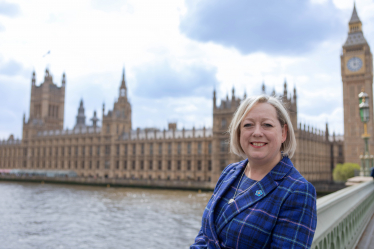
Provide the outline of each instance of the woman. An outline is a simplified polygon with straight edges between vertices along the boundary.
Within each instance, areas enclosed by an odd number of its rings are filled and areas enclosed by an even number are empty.
[[[316,210],[316,193],[313,185],[306,181],[294,167],[290,160],[296,149],[296,141],[292,124],[287,112],[278,99],[262,95],[244,100],[235,113],[229,128],[230,138],[230,148],[232,152],[247,159],[240,162],[231,164],[224,169],[218,181],[213,194],[204,212],[202,220],[202,227],[191,248],[310,248],[312,242],[317,221]]]

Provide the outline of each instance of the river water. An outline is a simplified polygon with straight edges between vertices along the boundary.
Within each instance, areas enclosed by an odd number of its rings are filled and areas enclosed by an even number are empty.
[[[212,193],[199,193],[195,191],[161,190],[126,188],[112,188],[70,185],[5,182],[0,182],[0,247],[5,249],[52,248],[62,249],[67,248],[139,248],[161,249],[174,248],[189,248],[200,228],[202,213]]]

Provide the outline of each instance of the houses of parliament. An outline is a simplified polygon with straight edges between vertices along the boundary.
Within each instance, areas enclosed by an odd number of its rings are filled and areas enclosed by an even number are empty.
[[[29,118],[23,117],[22,140],[15,140],[11,135],[7,141],[0,141],[0,169],[67,170],[74,170],[79,177],[95,178],[146,179],[153,181],[178,181],[205,182],[214,187],[222,170],[229,164],[243,159],[229,152],[227,129],[235,111],[243,99],[236,95],[233,88],[231,96],[227,96],[219,101],[215,91],[213,91],[213,122],[211,128],[195,129],[178,129],[176,123],[169,123],[167,131],[155,128],[133,129],[132,124],[132,109],[127,94],[127,86],[124,71],[118,89],[118,96],[111,110],[106,110],[103,104],[102,117],[96,117],[96,111],[88,123],[85,113],[83,100],[80,102],[74,128],[70,129],[63,129],[66,80],[64,73],[60,87],[56,85],[50,72],[46,70],[43,82],[37,86],[34,71],[31,81],[31,92]],[[359,163],[359,157],[364,149],[364,143],[361,137],[363,126],[360,120],[358,104],[358,95],[364,88],[372,101],[373,68],[370,48],[362,33],[362,24],[354,7],[349,24],[348,36],[341,55],[341,72],[343,87],[344,121],[344,136],[337,137],[329,132],[327,123],[324,132],[297,122],[297,89],[289,90],[285,81],[283,93],[275,95],[281,98],[290,115],[297,141],[297,149],[292,161],[299,172],[310,182],[331,182],[333,169],[337,163],[350,162]],[[374,135],[373,114],[368,123],[369,133]],[[370,151],[374,150],[374,144],[371,138]],[[373,102],[370,100],[370,109],[373,110]],[[101,121],[101,127],[97,124]]]

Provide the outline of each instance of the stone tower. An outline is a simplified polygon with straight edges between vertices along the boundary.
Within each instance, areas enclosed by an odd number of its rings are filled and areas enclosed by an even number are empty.
[[[349,30],[347,39],[343,46],[343,51],[341,57],[341,73],[343,85],[344,124],[344,148],[345,162],[359,163],[359,155],[364,153],[364,142],[361,136],[363,133],[363,125],[360,119],[358,103],[359,105],[358,94],[364,89],[370,98],[369,104],[371,112],[373,109],[373,73],[372,54],[369,46],[363,34],[362,28],[362,24],[358,16],[355,5],[353,11],[349,24]],[[374,148],[373,137],[374,133],[373,124],[373,115],[371,115],[368,124],[368,133],[372,136],[369,142],[369,148],[372,153]]]
[[[125,78],[125,70],[123,69],[122,81],[119,90],[119,96],[117,100],[114,104],[113,110],[105,114],[105,110],[103,106],[102,130],[103,134],[118,135],[118,136],[124,133],[128,133],[132,130],[131,119],[131,105],[128,100],[127,95],[127,90]]]
[[[78,109],[78,113],[76,117],[76,124],[74,128],[85,128],[86,126],[85,119],[86,121],[85,110],[83,104],[83,99],[81,99],[79,108]]]
[[[53,79],[47,68],[45,72],[44,82],[37,86],[35,72],[32,73],[31,87],[30,110],[29,117],[28,121],[24,120],[23,134],[23,138],[27,138],[31,135],[38,131],[47,130],[62,130],[64,122],[64,112],[65,90],[66,81],[65,78],[65,73],[63,74],[61,87],[59,87],[53,83]]]
[[[213,182],[217,181],[222,171],[228,164],[242,160],[243,159],[229,152],[229,139],[228,128],[231,122],[233,116],[236,110],[239,106],[242,100],[235,96],[235,90],[233,87],[231,99],[227,94],[226,99],[222,99],[219,105],[217,105],[216,91],[214,89],[213,96],[213,136],[212,147],[213,151],[212,162],[213,169],[212,176]]]

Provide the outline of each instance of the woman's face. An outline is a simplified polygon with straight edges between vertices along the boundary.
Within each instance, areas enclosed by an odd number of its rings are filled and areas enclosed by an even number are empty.
[[[280,159],[280,152],[281,144],[286,140],[287,134],[287,124],[282,127],[277,117],[276,110],[270,103],[257,103],[244,118],[240,125],[240,145],[251,163],[260,164],[270,164],[274,163],[274,166]]]

